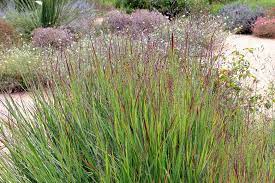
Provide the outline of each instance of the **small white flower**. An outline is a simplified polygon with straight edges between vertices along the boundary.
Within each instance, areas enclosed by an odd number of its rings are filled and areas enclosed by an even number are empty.
[[[41,1],[35,1],[35,3],[36,3],[41,6],[42,6],[43,2]]]

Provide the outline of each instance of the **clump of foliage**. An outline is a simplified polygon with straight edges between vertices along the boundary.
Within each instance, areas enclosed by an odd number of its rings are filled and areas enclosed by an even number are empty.
[[[15,6],[16,10],[21,11],[25,11],[26,9],[31,10],[35,9],[36,7],[36,5],[38,5],[35,1],[29,0],[11,0],[14,4],[14,8]],[[39,2],[38,0],[37,2]]]
[[[112,11],[108,14],[106,19],[104,23],[106,27],[110,30],[114,32],[125,33],[130,33],[132,36],[137,37],[137,36],[142,34],[146,34],[146,35],[154,31],[156,26],[161,26],[168,23],[168,19],[161,14],[157,12],[145,10],[136,10],[136,11],[129,15],[123,13],[119,11]]]
[[[259,17],[261,18],[258,18],[254,25],[253,30],[253,35],[254,35],[258,37],[268,38],[272,38],[275,39],[275,17],[273,18]]]
[[[43,67],[46,67],[42,61],[42,57],[41,53],[30,46],[25,45],[19,48],[13,47],[8,50],[4,52],[1,52],[0,57],[0,92],[7,92],[11,93],[29,89],[33,85],[38,86],[40,82],[45,84],[46,80],[46,76],[42,72]]]
[[[172,32],[176,41],[173,44],[176,50],[182,53],[187,53],[191,56],[202,55],[207,55],[208,49],[214,49],[218,52],[220,46],[227,35],[224,31],[224,25],[223,21],[218,18],[214,16],[202,15],[192,15],[188,17],[181,17],[174,21],[169,23],[168,25],[165,24],[157,26],[154,31],[147,35],[148,39],[153,42],[158,49],[164,51],[169,47],[171,43],[167,41],[171,36]],[[189,36],[190,43],[188,45],[182,44],[185,42],[186,36]]]
[[[227,28],[232,31],[236,31],[236,33],[247,34],[252,32],[252,27],[253,25],[256,21],[258,17],[264,16],[264,13],[261,8],[253,9],[248,6],[241,4],[237,4],[232,4],[226,5],[221,9],[219,14],[223,17],[225,17],[225,21],[227,25]]]
[[[149,9],[151,5],[149,0],[116,0],[115,4],[117,8],[118,7],[122,7],[129,11],[131,11],[137,9]]]
[[[189,48],[193,41],[190,33],[193,29],[186,29],[186,33],[179,41],[173,36],[173,32],[162,34],[170,35],[165,41],[166,48],[161,49],[154,43],[163,41],[163,39],[150,40],[145,36],[142,41],[123,36],[101,36],[89,39],[77,49],[70,50],[62,53],[61,59],[67,61],[67,79],[61,79],[58,73],[52,72],[53,84],[46,94],[42,92],[35,92],[34,97],[35,112],[27,113],[16,109],[16,104],[7,101],[12,117],[8,123],[3,123],[2,142],[7,149],[0,158],[0,181],[5,182],[163,182],[270,182],[272,178],[272,159],[274,159],[272,145],[272,130],[266,121],[264,126],[249,115],[242,99],[241,93],[228,85],[227,80],[222,78],[218,61],[223,58],[216,55],[211,41],[208,42],[208,50],[194,57]],[[228,77],[233,77],[229,71]],[[69,60],[78,64],[74,65]],[[186,48],[181,50],[177,48]]]
[[[265,16],[270,18],[274,18],[275,16],[275,7],[272,7],[274,8],[270,8],[269,11],[268,9]]]
[[[168,23],[168,19],[158,12],[145,10],[137,10],[131,14],[131,19],[132,23],[131,26],[131,30],[134,34],[138,34],[139,32],[146,33],[144,34],[148,33],[153,32],[156,26],[161,26]]]
[[[105,20],[104,24],[112,31],[117,31],[119,32],[127,30],[131,25],[132,23],[130,15],[123,13],[117,10],[115,10],[108,12],[108,13]]]
[[[73,40],[74,40],[74,36],[69,30],[57,28],[38,28],[33,31],[32,40],[33,45],[37,47],[50,47],[58,49],[64,48],[72,44]]]
[[[189,14],[191,10],[191,9],[195,8],[195,4],[199,6],[200,3],[204,5],[206,1],[204,0],[200,0],[196,2],[193,4],[193,2],[189,0],[178,0],[174,1],[166,0],[154,0],[152,1],[151,2],[151,6],[159,11],[165,15],[170,17],[170,18],[174,17],[179,14]]]
[[[0,19],[0,45],[6,47],[11,45],[15,40],[15,31],[13,27],[2,19]]]
[[[168,0],[116,0],[116,6],[119,7],[126,9],[128,12],[132,12],[136,9],[145,9],[156,10],[169,17],[172,18],[178,15],[183,14],[189,14],[191,10],[192,11],[196,11],[204,8],[208,6],[210,2],[207,0],[198,0],[194,1],[190,0],[172,0],[174,1]]]
[[[53,0],[33,1],[28,0],[27,2],[31,4],[30,6],[25,4],[26,3],[21,4],[20,9],[16,8],[11,8],[7,13],[7,18],[17,29],[22,35],[30,36],[32,31],[36,28],[43,27],[55,27],[63,25],[67,25],[76,19],[85,14],[90,15],[92,12],[92,6],[81,6],[84,4],[79,1],[58,0],[60,1]]]

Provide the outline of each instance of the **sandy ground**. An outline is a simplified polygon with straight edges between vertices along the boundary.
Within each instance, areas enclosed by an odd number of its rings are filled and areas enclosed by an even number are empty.
[[[275,39],[265,39],[259,38],[249,35],[232,35],[227,38],[226,43],[226,54],[230,54],[233,51],[237,50],[239,51],[245,55],[245,59],[249,61],[251,67],[251,71],[256,77],[259,80],[258,85],[258,90],[263,90],[267,88],[270,82],[275,82]],[[248,49],[252,48],[253,52],[254,53],[248,53],[250,52],[246,49]]]
[[[0,119],[2,119],[7,120],[10,116],[10,115],[7,108],[7,102],[5,101],[9,100],[11,102],[12,102],[10,98],[12,98],[13,102],[17,103],[21,108],[21,110],[27,111],[32,109],[33,105],[33,101],[31,97],[30,93],[25,92],[23,93],[17,93],[9,95],[7,94],[0,94]]]
[[[26,93],[17,93],[9,95],[7,94],[0,94],[0,122],[8,122],[10,118],[11,120],[11,115],[8,110],[7,108],[7,104],[9,104],[5,101],[9,100],[11,103],[13,102],[17,103],[20,107],[20,110],[24,113],[27,111],[32,111],[33,103],[30,93],[24,92]],[[4,152],[7,152],[7,150],[1,142],[0,143],[0,155],[1,157]],[[1,134],[0,137],[1,139]],[[12,97],[12,101],[11,99]]]

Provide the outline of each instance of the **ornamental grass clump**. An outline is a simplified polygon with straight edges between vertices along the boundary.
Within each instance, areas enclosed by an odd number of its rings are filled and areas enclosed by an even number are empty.
[[[219,64],[212,48],[208,50],[208,54],[195,57],[190,56],[190,52],[184,52],[176,49],[175,44],[184,44],[187,49],[191,42],[189,34],[184,35],[184,42],[178,42],[171,32],[166,52],[159,49],[149,40],[142,42],[126,37],[110,36],[106,44],[93,38],[87,40],[78,48],[69,51],[65,50],[60,58],[66,66],[67,78],[60,77],[59,72],[50,72],[53,79],[51,87],[45,92],[35,91],[33,95],[34,103],[34,111],[18,110],[16,103],[7,101],[6,104],[12,116],[8,121],[2,124],[2,134],[1,141],[6,147],[0,158],[0,181],[5,182],[162,182],[272,182],[272,161],[273,157],[272,140],[272,131],[267,122],[262,126],[253,120],[240,100],[241,93],[227,86],[226,80],[220,78]]]
[[[234,4],[225,5],[220,11],[220,15],[225,18],[225,22],[227,26],[227,27],[230,31],[234,31],[237,33],[243,34],[247,34],[252,33],[252,28],[258,17],[260,17],[264,16],[264,11],[260,8],[253,9],[246,5],[238,4],[234,3]]]

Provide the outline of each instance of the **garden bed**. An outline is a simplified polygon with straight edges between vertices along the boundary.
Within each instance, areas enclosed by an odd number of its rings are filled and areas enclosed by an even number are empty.
[[[267,93],[257,93],[254,88],[247,85],[246,81],[252,81],[253,86],[258,85],[253,68],[256,64],[246,54],[256,54],[261,64],[266,57],[250,47],[258,46],[261,41],[265,50],[273,58],[272,46],[274,41],[247,36],[227,37],[229,26],[221,17],[209,14],[209,1],[203,1],[202,6],[191,1],[178,1],[174,4],[154,3],[158,1],[134,1],[139,3],[133,4],[126,0],[121,5],[117,4],[121,9],[102,14],[103,19],[96,19],[93,3],[67,0],[62,1],[48,0],[43,1],[13,0],[7,8],[4,26],[9,27],[17,35],[9,48],[2,45],[0,57],[0,85],[0,90],[13,92],[19,86],[26,90],[32,90],[30,94],[8,94],[0,95],[1,128],[0,149],[5,147],[0,156],[0,182],[162,182],[241,182],[270,182],[273,178],[272,172],[273,148],[273,117],[265,115],[265,111],[274,111],[275,88],[271,87]],[[254,24],[262,14],[262,10],[243,5],[225,5],[222,13],[231,15],[234,26],[246,25],[237,29],[238,33],[251,32]],[[229,48],[230,56],[224,49],[227,40],[230,44]],[[101,0],[109,5],[117,1]],[[244,9],[246,13],[235,16],[239,11]],[[265,69],[263,77],[270,76]]]

